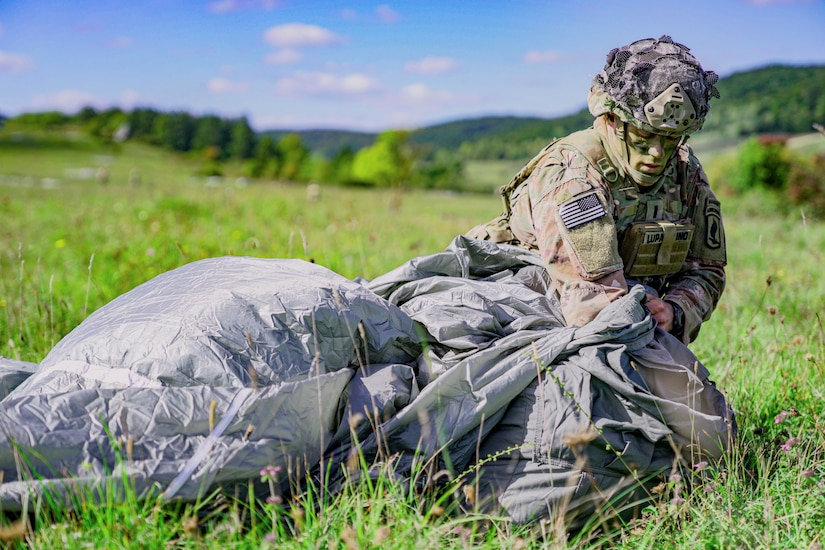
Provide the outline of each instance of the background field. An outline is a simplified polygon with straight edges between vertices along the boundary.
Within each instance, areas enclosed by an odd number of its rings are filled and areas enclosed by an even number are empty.
[[[155,275],[196,259],[224,255],[301,258],[314,261],[346,276],[372,278],[413,257],[442,250],[455,235],[499,213],[500,200],[491,194],[322,188],[319,201],[308,200],[305,185],[196,177],[190,161],[128,142],[119,149],[103,149],[79,139],[73,145],[41,138],[27,143],[6,139],[0,150],[0,355],[38,362],[56,342],[95,309]],[[718,309],[693,346],[738,412],[740,439],[729,461],[718,469],[703,471],[694,492],[670,494],[632,525],[605,533],[590,532],[567,544],[585,546],[819,548],[825,525],[825,330],[822,325],[825,308],[825,227],[797,212],[781,216],[769,211],[770,200],[759,194],[745,197],[722,197],[729,248],[729,286]],[[278,532],[281,547],[546,547],[564,541],[542,540],[540,529],[515,528],[500,520],[479,525],[462,516],[440,515],[409,496],[385,488],[383,493],[349,494],[311,514],[301,532],[280,532],[262,503],[259,512],[215,505],[215,512],[192,529],[193,508],[159,510],[151,505],[132,503],[70,515],[46,509],[35,520],[27,542],[36,547],[262,547]],[[472,165],[474,180],[503,183],[519,165],[489,162]],[[105,164],[111,176],[105,186],[83,175]],[[249,526],[249,514],[262,515]]]

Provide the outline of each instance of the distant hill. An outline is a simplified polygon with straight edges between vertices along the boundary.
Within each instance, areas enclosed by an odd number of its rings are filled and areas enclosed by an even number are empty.
[[[314,152],[330,158],[347,146],[354,152],[375,142],[377,134],[373,133],[339,130],[302,130],[298,131],[284,130],[261,131],[260,135],[270,135],[276,142],[286,135],[292,133],[300,135],[302,143]]]
[[[825,66],[800,66],[772,65],[737,73],[721,79],[717,85],[722,97],[712,101],[712,110],[701,133],[705,140],[712,140],[716,134],[721,138],[732,138],[767,132],[798,134],[810,132],[813,122],[825,123]],[[494,116],[458,120],[417,129],[411,132],[410,143],[426,148],[450,150],[467,159],[517,159],[531,156],[549,140],[589,126],[593,118],[585,108],[571,115],[550,119],[532,117]],[[309,148],[330,157],[344,146],[357,150],[374,142],[376,134],[333,130],[296,131]],[[265,133],[281,137],[289,131],[273,131]]]
[[[703,128],[702,133],[718,133],[729,136],[741,136],[757,133],[790,133],[794,134],[811,132],[813,122],[825,123],[825,66],[794,66],[773,65],[734,74],[718,81],[721,98],[713,101],[711,111]]]
[[[574,114],[554,119],[546,119],[531,117],[502,116],[460,120],[414,130],[410,137],[411,142],[436,148],[460,149],[463,144],[466,150],[471,143],[492,141],[498,149],[515,140],[520,141],[546,140],[550,137],[563,135],[588,126],[592,123],[592,116],[584,109]]]

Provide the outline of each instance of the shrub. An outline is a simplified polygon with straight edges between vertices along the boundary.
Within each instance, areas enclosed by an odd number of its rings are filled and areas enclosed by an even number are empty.
[[[820,153],[811,157],[807,162],[796,162],[789,169],[787,196],[792,204],[801,208],[807,217],[825,218],[825,154]]]
[[[757,138],[750,138],[741,146],[738,157],[737,168],[730,179],[731,186],[738,192],[743,192],[757,188],[779,190],[786,188],[791,163],[783,139]]]

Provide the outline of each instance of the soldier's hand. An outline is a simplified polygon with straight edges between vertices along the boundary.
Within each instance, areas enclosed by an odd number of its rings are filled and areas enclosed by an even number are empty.
[[[673,306],[658,297],[651,294],[647,294],[646,306],[657,323],[663,330],[670,332],[673,328],[673,323],[674,315]]]

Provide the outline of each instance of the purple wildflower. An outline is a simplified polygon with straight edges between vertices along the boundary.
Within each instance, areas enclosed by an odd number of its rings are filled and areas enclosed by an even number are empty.
[[[788,416],[788,412],[784,410],[783,409],[780,413],[775,416],[774,420],[774,424],[778,424],[784,421],[787,416]]]
[[[786,443],[780,446],[781,450],[785,452],[789,452],[792,447],[800,443],[801,439],[797,437],[792,437],[787,440]]]
[[[262,481],[269,481],[267,480],[277,481],[278,473],[282,470],[281,466],[268,466],[261,470],[260,474]]]
[[[813,476],[814,474],[814,470],[810,469],[808,469],[802,472],[802,477],[807,478],[809,478]]]
[[[693,467],[697,472],[702,470],[708,466],[708,462],[706,461],[701,461],[694,464]]]

